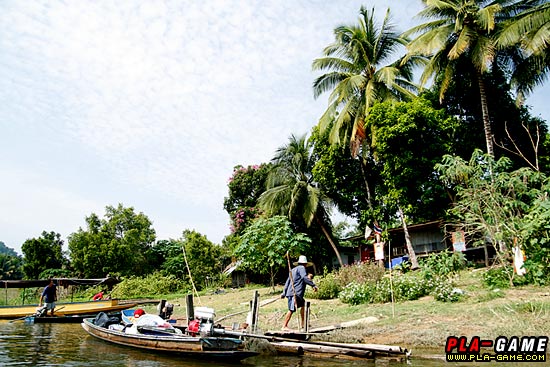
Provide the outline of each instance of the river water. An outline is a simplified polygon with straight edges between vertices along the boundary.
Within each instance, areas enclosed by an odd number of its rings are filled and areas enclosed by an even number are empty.
[[[0,366],[28,366],[97,367],[101,366],[110,367],[180,367],[233,366],[237,365],[253,367],[265,367],[269,366],[284,367],[322,367],[387,366],[391,367],[406,366],[416,367],[423,366],[431,367],[438,366],[489,366],[493,365],[504,366],[520,366],[525,367],[532,365],[542,366],[549,364],[537,363],[530,364],[520,363],[499,363],[495,362],[487,363],[449,363],[445,362],[442,351],[414,351],[409,361],[402,361],[383,359],[372,361],[363,360],[353,361],[304,357],[260,356],[247,359],[238,364],[225,364],[182,359],[177,357],[155,354],[120,346],[113,345],[88,335],[79,324],[27,324],[22,321],[9,322],[0,320]]]

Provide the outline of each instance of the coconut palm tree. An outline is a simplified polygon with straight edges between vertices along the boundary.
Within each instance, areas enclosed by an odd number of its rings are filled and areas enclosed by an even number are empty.
[[[324,57],[313,60],[312,70],[329,71],[315,79],[313,86],[315,99],[325,92],[330,91],[329,106],[318,122],[322,130],[334,122],[331,131],[331,142],[337,144],[354,141],[357,134],[362,134],[364,119],[374,102],[392,99],[398,100],[414,97],[415,86],[412,82],[414,61],[403,63],[399,60],[387,63],[400,46],[405,46],[408,41],[395,31],[390,19],[389,8],[381,25],[377,25],[374,18],[374,9],[370,12],[361,6],[359,24],[338,26],[334,31],[335,41],[323,50]]]
[[[417,16],[430,20],[413,28],[404,33],[404,36],[418,35],[407,46],[410,55],[423,55],[430,58],[421,76],[421,83],[425,84],[433,77],[441,77],[439,96],[442,101],[446,91],[456,74],[456,69],[460,62],[467,62],[472,65],[478,83],[487,151],[489,155],[494,156],[493,139],[488,106],[485,90],[484,74],[489,71],[497,52],[497,48],[493,37],[498,23],[506,12],[506,6],[512,5],[516,0],[423,0],[425,7]]]
[[[542,84],[546,78],[550,70],[550,3],[546,0],[525,0],[517,2],[507,21],[503,23],[501,29],[497,32],[496,43],[500,49],[513,49],[517,52],[518,56],[512,59],[512,75],[511,82],[518,92],[518,101],[522,102],[525,96],[531,92],[535,86]]]
[[[366,132],[364,122],[370,107],[376,102],[413,98],[417,87],[412,83],[414,66],[418,63],[420,58],[410,58],[405,62],[400,59],[390,62],[394,54],[407,44],[407,40],[396,32],[390,20],[390,12],[388,8],[381,26],[374,21],[374,8],[370,12],[361,6],[358,24],[338,26],[334,31],[335,41],[323,50],[324,56],[314,60],[312,66],[313,70],[327,72],[314,80],[313,89],[315,98],[326,92],[330,92],[328,107],[319,120],[318,125],[321,133],[330,128],[329,142],[335,145],[350,143],[352,157],[357,157],[360,151],[362,155],[361,166],[366,189],[368,205],[372,209],[371,193],[366,173],[367,160],[373,161],[368,148],[372,143],[367,140],[373,135]]]
[[[305,136],[299,137],[292,135],[288,144],[279,148],[272,160],[274,166],[268,176],[267,183],[267,189],[259,198],[259,206],[269,215],[286,215],[291,221],[297,219],[302,220],[308,228],[315,220],[331,245],[342,267],[343,262],[329,230],[329,219],[327,213],[330,204],[327,197],[313,180],[312,171],[314,164],[310,146]]]

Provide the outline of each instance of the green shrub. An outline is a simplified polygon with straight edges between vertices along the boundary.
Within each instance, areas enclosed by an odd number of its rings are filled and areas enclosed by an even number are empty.
[[[394,291],[394,298],[396,301],[415,300],[419,298],[429,294],[431,287],[430,283],[424,281],[424,280],[420,275],[414,274],[409,274],[405,275],[402,275],[396,278],[393,285]]]
[[[465,269],[467,266],[467,262],[462,252],[455,252],[451,253],[447,250],[437,253],[433,253],[426,258],[420,260],[420,265],[425,275],[431,277],[455,274],[459,271]]]
[[[492,268],[486,271],[483,275],[483,280],[486,285],[491,289],[498,288],[510,288],[510,280],[513,273],[513,268],[509,266],[500,266],[498,267]]]
[[[321,277],[315,279],[315,282],[318,287],[318,291],[316,292],[311,291],[311,288],[308,287],[306,297],[309,298],[325,300],[338,298],[338,296],[342,288],[337,279],[335,273],[329,273]]]
[[[446,302],[455,302],[459,301],[463,294],[463,292],[455,287],[455,285],[447,278],[440,277],[435,280],[435,286],[431,293],[433,295],[434,299],[439,301]]]
[[[372,263],[359,263],[351,265],[347,265],[341,268],[335,272],[336,279],[341,287],[344,287],[352,282],[361,283],[374,283],[378,281],[383,277],[385,273],[385,269],[378,266]]]
[[[339,297],[342,302],[355,305],[365,303],[382,303],[391,302],[392,298],[392,291],[394,301],[399,302],[397,301],[415,300],[428,294],[432,288],[432,284],[424,281],[421,276],[413,274],[393,276],[393,278],[385,277],[374,283],[367,283],[359,284],[353,281],[341,291]]]
[[[136,298],[146,298],[166,294],[174,293],[182,291],[187,291],[190,289],[189,285],[172,275],[164,276],[159,273],[155,273],[143,278],[133,277],[125,279],[114,287],[110,295],[113,298],[129,299]]]
[[[366,283],[360,284],[355,282],[351,282],[341,291],[339,295],[339,299],[344,303],[355,305],[366,303],[371,303],[373,298],[373,285]]]

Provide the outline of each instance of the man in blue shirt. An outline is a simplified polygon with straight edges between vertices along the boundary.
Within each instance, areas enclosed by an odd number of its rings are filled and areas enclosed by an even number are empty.
[[[39,307],[41,307],[44,300],[44,304],[46,308],[46,315],[48,310],[52,311],[51,312],[51,316],[54,316],[55,303],[57,299],[56,290],[56,286],[53,281],[53,279],[49,279],[49,283],[44,289],[41,296],[40,295]]]
[[[297,266],[292,269],[286,282],[284,288],[281,298],[287,297],[288,303],[288,311],[285,316],[282,330],[289,330],[288,324],[293,314],[299,307],[301,319],[300,328],[304,328],[305,311],[304,307],[305,303],[304,297],[306,284],[312,286],[315,292],[318,289],[314,282],[309,278],[305,267],[311,265],[307,260],[306,256],[300,255],[297,263],[293,263]]]

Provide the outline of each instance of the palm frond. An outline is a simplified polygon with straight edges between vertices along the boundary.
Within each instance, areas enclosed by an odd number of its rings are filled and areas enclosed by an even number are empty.
[[[345,72],[349,72],[355,69],[354,64],[344,59],[333,57],[326,57],[320,58],[314,60],[312,64],[312,70],[316,71],[317,70],[329,70]]]
[[[444,47],[449,41],[449,39],[452,34],[454,29],[454,25],[446,25],[432,30],[423,34],[410,42],[408,46],[407,46],[409,54],[414,55],[419,55],[430,56],[436,51]]]
[[[315,79],[313,84],[314,98],[318,97],[322,94],[333,89],[337,85],[343,80],[349,76],[349,74],[344,74],[340,72],[332,72],[322,75]]]
[[[477,14],[477,23],[481,29],[489,33],[495,29],[496,25],[496,17],[498,13],[502,10],[502,5],[495,3],[480,9]]]
[[[472,28],[468,27],[464,27],[460,33],[458,34],[458,38],[449,52],[449,59],[456,59],[462,55],[471,45],[472,41],[476,36],[476,32]]]

